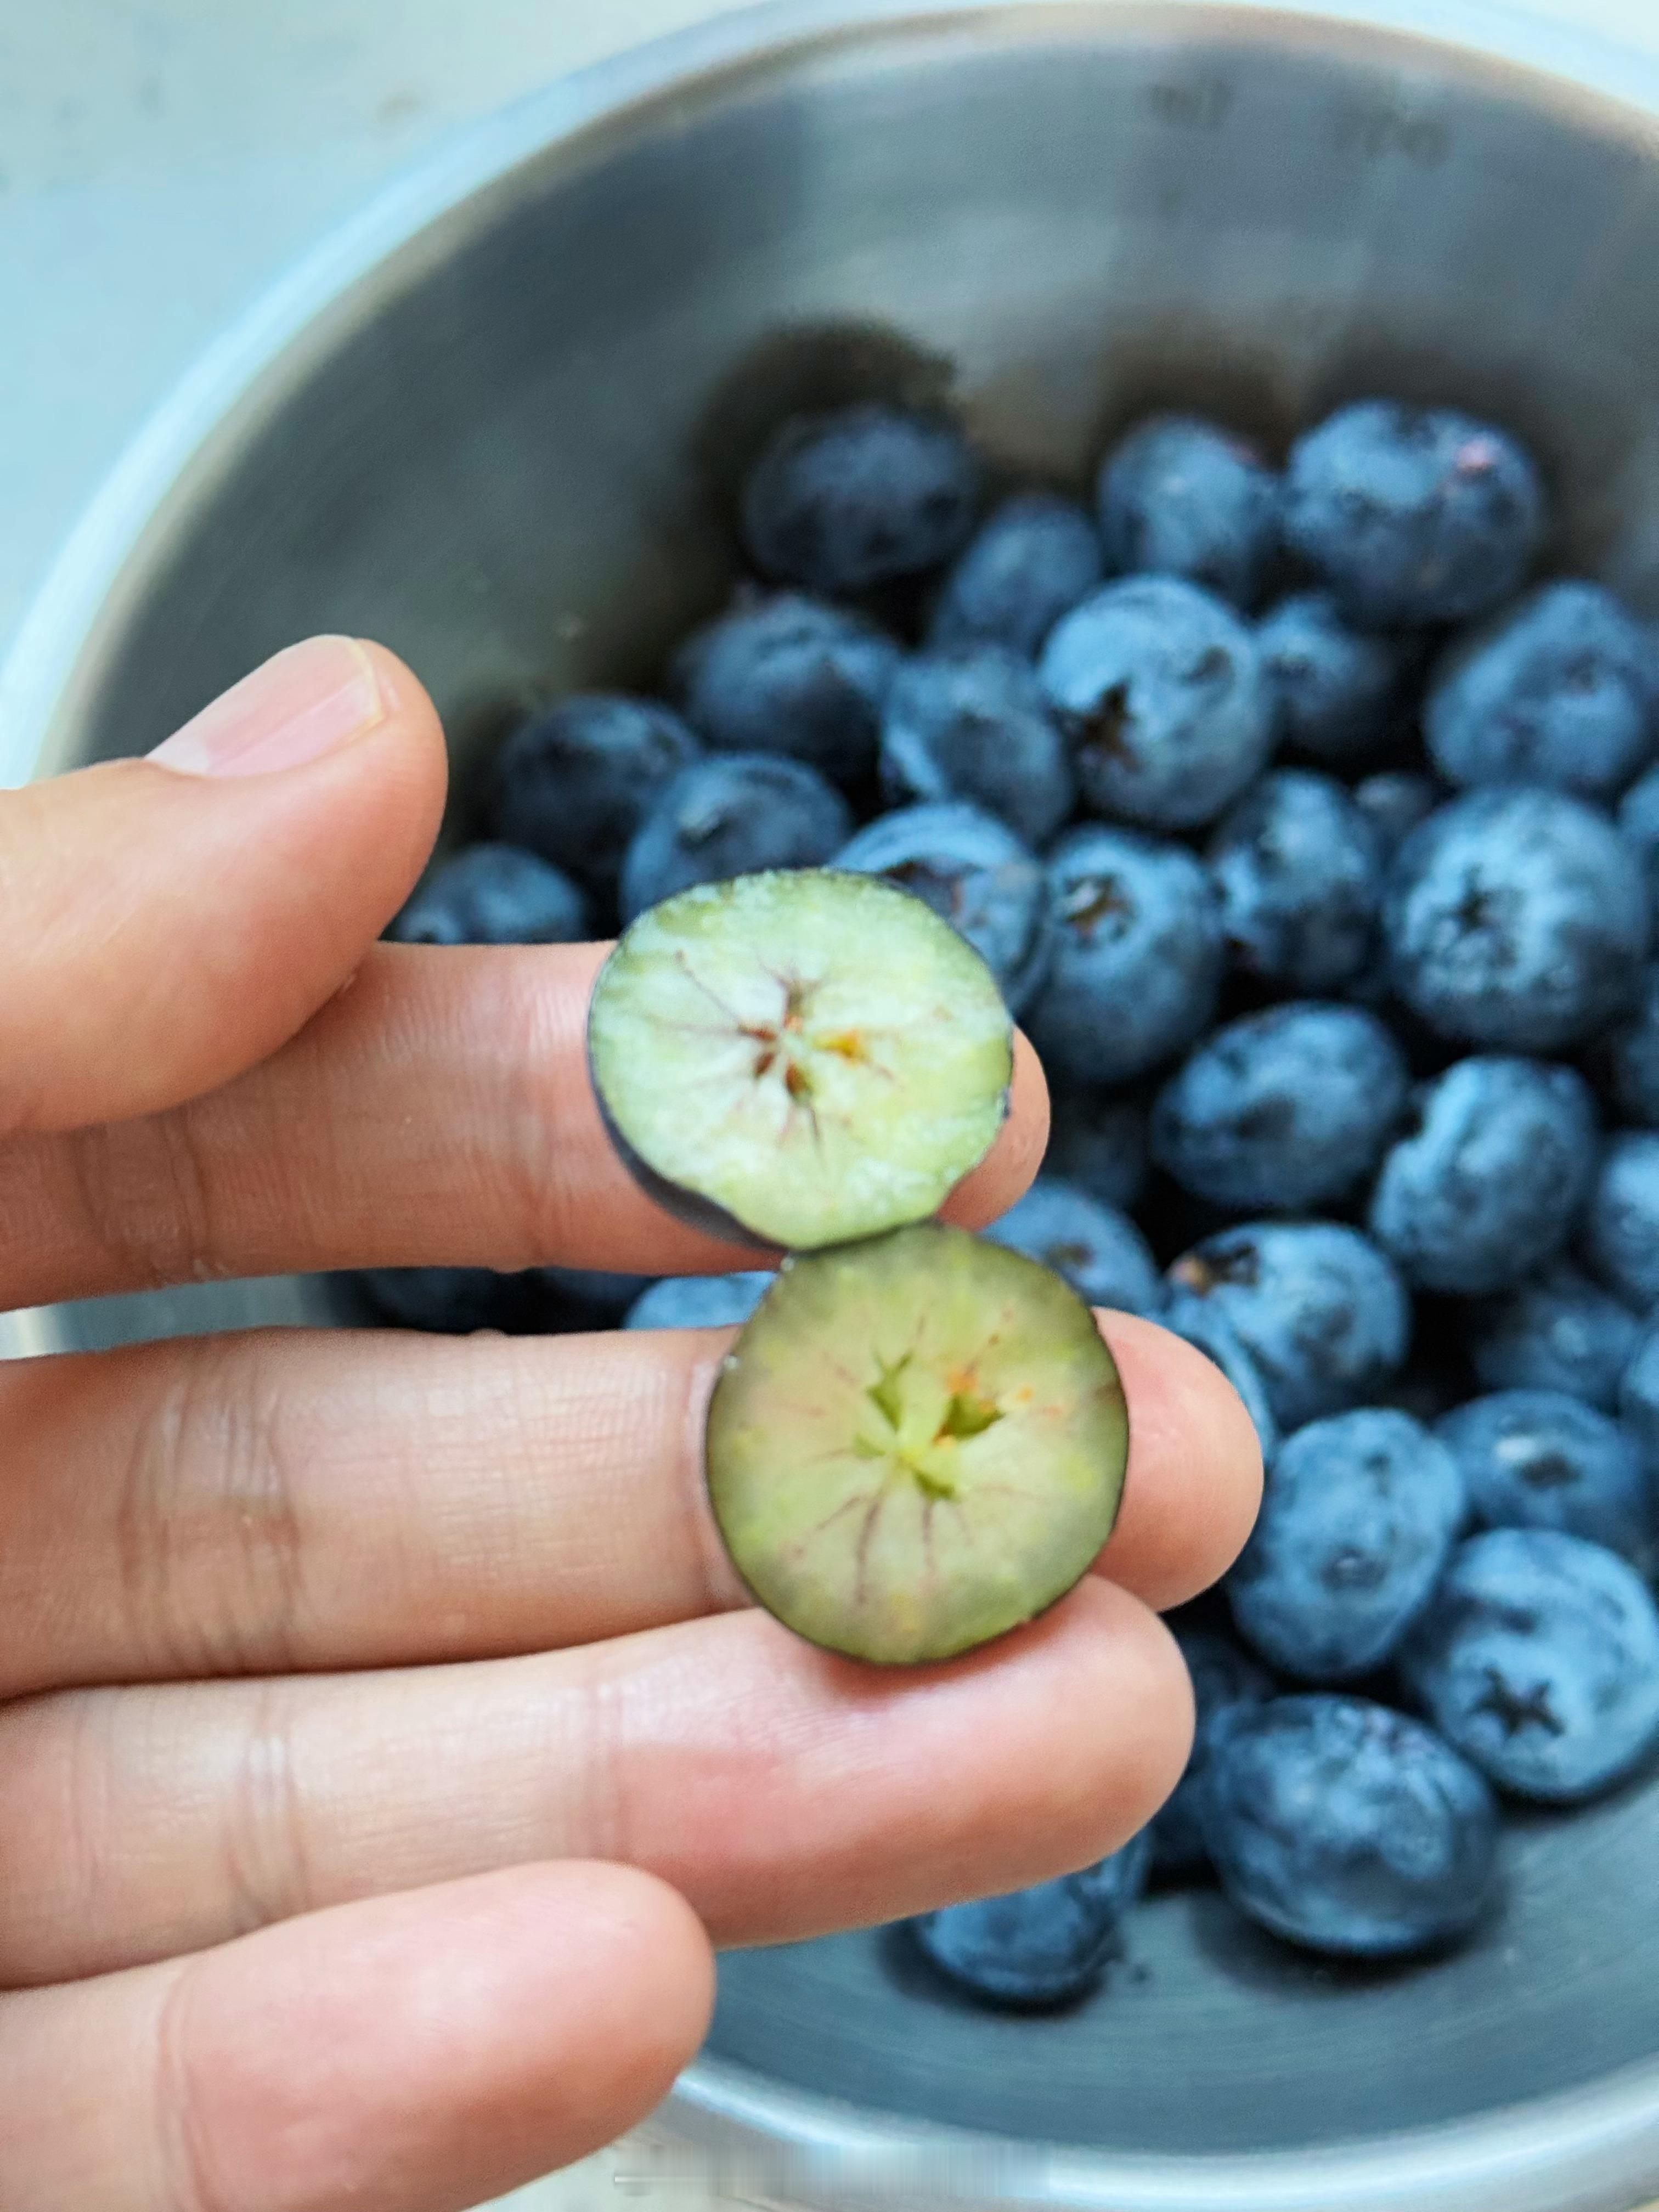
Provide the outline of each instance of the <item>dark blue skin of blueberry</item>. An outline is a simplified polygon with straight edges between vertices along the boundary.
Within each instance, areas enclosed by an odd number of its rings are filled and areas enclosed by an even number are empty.
[[[1608,1046],[1610,1074],[1613,1093],[1621,1113],[1629,1122],[1640,1127],[1659,1129],[1659,963],[1648,968],[1633,1018],[1612,1036]]]
[[[1424,708],[1424,728],[1428,750],[1441,775],[1457,786],[1528,783],[1558,788],[1595,801],[1609,802],[1624,789],[1651,756],[1652,648],[1639,623],[1612,593],[1594,584],[1568,580],[1541,586],[1489,624],[1456,642],[1437,668]]]
[[[1072,811],[1076,790],[1067,748],[1029,662],[1004,646],[980,644],[927,653],[902,664],[887,693],[881,727],[879,774],[882,793],[890,805],[958,799],[975,803],[1006,822],[1029,845],[1045,845]]]
[[[1353,788],[1353,801],[1377,833],[1385,861],[1391,859],[1407,836],[1432,813],[1446,794],[1430,777],[1408,771],[1384,771],[1366,778]]]
[[[1340,1197],[1370,1175],[1406,1103],[1410,1081],[1405,1057],[1385,1025],[1361,1008],[1303,1001],[1246,1016],[1211,1034],[1159,1094],[1152,1121],[1152,1157],[1183,1188],[1232,1212],[1300,1211]]]
[[[1370,1231],[1413,1285],[1468,1297],[1494,1294],[1543,1264],[1566,1245],[1583,1214],[1595,1175],[1600,1133],[1594,1097],[1587,1084],[1571,1068],[1495,1055],[1460,1060],[1425,1090],[1417,1103],[1417,1128],[1394,1146],[1383,1161],[1370,1204]]]
[[[1279,1431],[1259,1367],[1227,1317],[1212,1301],[1177,1285],[1171,1286],[1157,1316],[1160,1323],[1206,1354],[1221,1370],[1238,1395],[1255,1429],[1264,1465],[1270,1468],[1280,1443]]]
[[[1649,942],[1650,921],[1647,892],[1635,856],[1604,817],[1563,793],[1527,787],[1474,792],[1438,810],[1405,841],[1391,869],[1383,917],[1395,988],[1409,1008],[1446,1038],[1500,1052],[1551,1053],[1580,1044],[1632,1006]]]
[[[1469,1352],[1475,1375],[1488,1392],[1519,1389],[1562,1390],[1606,1413],[1617,1407],[1620,1384],[1641,1333],[1641,1322],[1627,1306],[1565,1261],[1557,1261],[1504,1297],[1478,1310],[1471,1322]]]
[[[960,432],[948,422],[881,404],[866,404],[792,419],[780,428],[752,469],[742,492],[741,515],[744,543],[762,574],[829,593],[854,593],[939,567],[959,553],[973,530],[982,489],[979,464]]]
[[[1170,1270],[1172,1283],[1212,1304],[1231,1325],[1261,1374],[1275,1419],[1285,1431],[1329,1413],[1371,1401],[1403,1365],[1410,1345],[1412,1310],[1404,1285],[1386,1257],[1362,1235],[1341,1224],[1326,1222],[1256,1222],[1206,1238]]]
[[[982,1233],[990,1240],[1034,1257],[1061,1275],[1092,1305],[1146,1315],[1155,1315],[1164,1302],[1164,1288],[1152,1255],[1139,1229],[1127,1215],[1100,1204],[1081,1188],[1047,1174],[1038,1176],[1016,1205]]]
[[[666,1277],[651,1285],[629,1307],[622,1325],[627,1329],[677,1329],[738,1325],[746,1321],[775,1278],[770,1272],[760,1271],[709,1276]]]
[[[1133,1210],[1145,1189],[1148,1164],[1147,1111],[1138,1101],[1062,1085],[1051,1091],[1050,1139],[1044,1164],[1047,1170],[1079,1187],[1101,1204],[1123,1211]]]
[[[1196,1715],[1194,1747],[1182,1780],[1152,1823],[1154,1869],[1161,1874],[1186,1876],[1198,1872],[1208,1864],[1202,1808],[1210,1740],[1220,1715],[1236,1704],[1260,1704],[1272,1693],[1272,1678],[1234,1643],[1222,1636],[1204,1631],[1177,1629],[1175,1632],[1192,1680]]]
[[[1070,832],[1053,848],[1048,868],[1056,935],[1050,978],[1030,1009],[1030,1031],[1046,1062],[1073,1082],[1108,1086],[1132,1081],[1187,1049],[1212,1018],[1225,960],[1219,907],[1212,881],[1194,855],[1182,848],[1119,829],[1084,827]]]
[[[1142,575],[1106,586],[1061,619],[1044,647],[1038,670],[1046,695],[1073,744],[1081,794],[1091,811],[1152,828],[1187,829],[1211,821],[1249,786],[1266,764],[1273,743],[1273,702],[1252,633],[1222,600],[1178,578]]]
[[[1387,1662],[1431,1595],[1466,1518],[1467,1499],[1458,1462],[1426,1428],[1395,1409],[1366,1408],[1308,1424],[1281,1443],[1255,1529],[1225,1583],[1236,1624],[1250,1647],[1286,1674],[1316,1684],[1352,1683]]]
[[[885,876],[923,899],[977,950],[994,974],[1012,1012],[1018,1016],[1043,981],[1054,947],[1048,888],[1043,867],[1005,823],[964,801],[916,805],[883,816],[860,830],[834,857],[837,867]]]
[[[1109,567],[1113,573],[1150,572],[1185,577],[1245,609],[1255,605],[1267,580],[1279,550],[1278,480],[1249,442],[1196,417],[1167,415],[1148,418],[1127,434],[1101,468],[1097,490],[1102,536]]]
[[[1585,1231],[1585,1255],[1607,1286],[1640,1313],[1659,1310],[1659,1131],[1617,1132],[1605,1147],[1590,1197]]]
[[[1618,1401],[1620,1419],[1644,1455],[1653,1487],[1654,1502],[1659,1504],[1659,1322],[1655,1323],[1638,1339],[1621,1381]]]
[[[1102,582],[1105,570],[1099,538],[1091,518],[1074,502],[1048,493],[1016,494],[999,506],[981,526],[945,580],[933,612],[927,641],[934,650],[978,642],[998,643],[1033,659],[1058,621]]]
[[[518,1318],[526,1278],[481,1268],[427,1267],[362,1270],[353,1278],[386,1316],[407,1327],[437,1334],[465,1334],[481,1328],[507,1328]]]
[[[1364,401],[1340,410],[1297,441],[1285,479],[1284,530],[1290,545],[1355,622],[1373,629],[1459,622],[1483,614],[1512,595],[1523,580],[1543,535],[1546,502],[1537,470],[1528,455],[1504,431],[1451,410],[1425,410],[1387,401]]]
[[[1633,1436],[1619,1423],[1562,1392],[1514,1390],[1477,1398],[1443,1416],[1435,1432],[1458,1461],[1477,1526],[1553,1528],[1600,1544],[1631,1558],[1641,1552],[1650,1534],[1650,1497],[1643,1455]]]
[[[1359,975],[1375,957],[1382,893],[1384,852],[1376,830],[1344,788],[1327,776],[1294,769],[1270,773],[1221,820],[1206,854],[1222,903],[1224,923],[1234,958],[1244,969],[1281,988],[1308,993],[1337,989]]]
[[[1330,593],[1302,591],[1282,600],[1264,616],[1256,631],[1259,651],[1274,695],[1279,729],[1284,742],[1324,766],[1346,770],[1371,757],[1389,735],[1404,707],[1407,687],[1420,655],[1412,637],[1363,631],[1347,622]]]
[[[436,869],[410,901],[387,933],[399,942],[431,945],[526,945],[582,942],[589,933],[588,904],[584,891],[561,870],[532,853],[507,845],[483,842],[469,847]]]
[[[832,781],[855,785],[868,780],[876,761],[883,703],[902,655],[896,642],[872,623],[844,610],[802,595],[784,593],[738,606],[691,635],[673,659],[668,681],[690,723],[712,748],[726,752],[773,752],[804,761]]]
[[[1564,1805],[1589,1799],[1632,1774],[1659,1744],[1659,1612],[1646,1585],[1628,1562],[1607,1548],[1554,1530],[1504,1528],[1479,1534],[1459,1547],[1430,1607],[1406,1640],[1400,1662],[1406,1680],[1443,1735],[1502,1788],[1521,1797]]]
[[[1620,803],[1618,814],[1619,828],[1645,873],[1653,907],[1659,913],[1659,766],[1647,771],[1629,788]]]
[[[524,1279],[528,1286],[562,1309],[569,1324],[579,1328],[600,1328],[615,1326],[653,1279],[645,1275],[559,1267],[545,1267],[530,1271]]]
[[[659,702],[611,694],[579,694],[565,699],[509,736],[496,761],[489,817],[495,836],[533,850],[587,884],[606,889],[613,885],[629,844],[662,790],[702,751],[696,738],[676,714]]]
[[[629,848],[620,881],[620,904],[624,921],[690,885],[770,869],[821,866],[848,839],[853,817],[842,797],[804,763],[763,754],[731,754],[706,758],[682,772],[660,797]]]
[[[1472,1929],[1497,1888],[1498,1805],[1481,1775],[1431,1729],[1403,1715],[1360,1698],[1314,1693],[1232,1707],[1220,1717],[1211,1747],[1204,1802],[1206,1838],[1224,1887],[1234,1904],[1269,1931],[1317,1952],[1362,1959],[1389,1959],[1433,1949]]]
[[[1151,1830],[1144,1830],[1115,1854],[1076,1874],[999,1897],[952,1906],[914,1918],[908,1924],[914,1940],[932,1964],[955,1983],[992,2003],[1012,2008],[1042,2008],[1075,2000],[1094,1985],[1119,1947],[1122,1921],[1144,1889],[1152,1856]]]

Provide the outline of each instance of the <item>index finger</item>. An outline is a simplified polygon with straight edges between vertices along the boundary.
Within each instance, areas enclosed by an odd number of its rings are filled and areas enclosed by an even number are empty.
[[[266,1062],[208,1096],[173,1111],[100,1128],[13,1140],[0,1147],[0,1305],[16,1306],[211,1278],[434,1265],[515,1270],[551,1264],[644,1273],[696,1273],[757,1265],[756,1254],[686,1226],[644,1194],[608,1140],[588,1078],[586,1049],[587,1000],[608,946],[438,948],[377,944],[349,987]],[[990,1155],[955,1191],[945,1214],[969,1227],[991,1222],[1016,1200],[1035,1175],[1048,1139],[1048,1091],[1034,1052],[1018,1037],[1009,1117]]]

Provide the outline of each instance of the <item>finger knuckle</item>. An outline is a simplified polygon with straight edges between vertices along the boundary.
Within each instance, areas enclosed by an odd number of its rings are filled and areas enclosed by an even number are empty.
[[[295,1663],[305,1607],[303,1563],[307,1548],[283,1393],[258,1338],[228,1341],[202,1340],[178,1362],[134,1427],[116,1500],[115,1548],[131,1643],[169,1674],[196,1677],[281,1670]]]
[[[73,1196],[80,1210],[86,1240],[107,1262],[103,1272],[110,1280],[155,1285],[222,1278],[225,1274],[213,1163],[196,1115],[188,1107],[171,1113],[73,1132],[65,1140]]]

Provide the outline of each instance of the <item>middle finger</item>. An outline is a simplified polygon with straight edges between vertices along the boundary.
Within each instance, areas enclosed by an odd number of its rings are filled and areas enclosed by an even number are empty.
[[[710,1330],[542,1339],[428,1340],[388,1333],[274,1331],[21,1363],[0,1370],[0,1419],[9,1442],[0,1486],[0,1698],[77,1684],[381,1666],[498,1656],[616,1637],[748,1602],[716,1536],[702,1478],[703,1412],[732,1332]],[[1244,1411],[1212,1364],[1169,1332],[1123,1315],[1102,1320],[1121,1373],[1130,1415],[1131,1451],[1123,1512],[1100,1565],[1112,1579],[1159,1609],[1189,1596],[1221,1574],[1244,1540],[1259,1493],[1259,1457]]]

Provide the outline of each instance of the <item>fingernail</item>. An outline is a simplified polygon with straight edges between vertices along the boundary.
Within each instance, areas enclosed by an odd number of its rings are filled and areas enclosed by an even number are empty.
[[[300,767],[344,745],[385,720],[387,708],[372,661],[362,645],[350,637],[324,635],[284,649],[232,687],[151,752],[149,759],[173,771],[206,776],[254,775]]]

